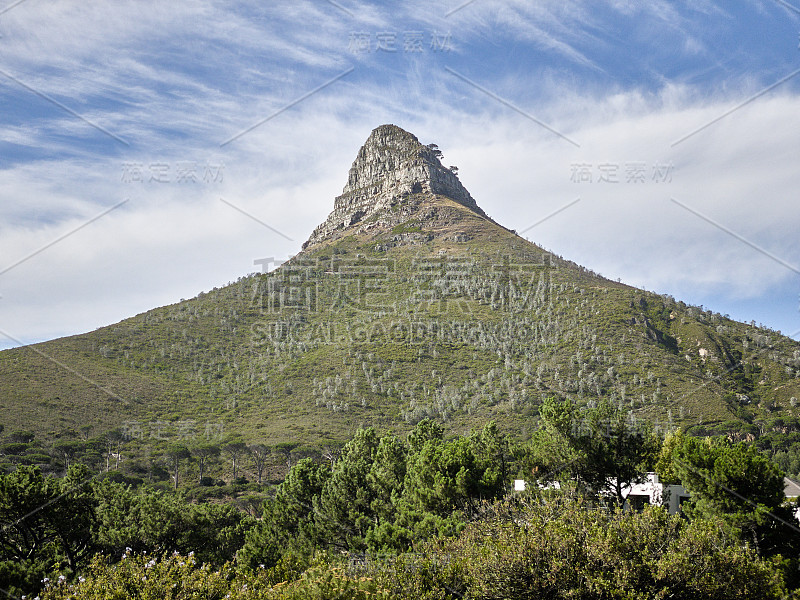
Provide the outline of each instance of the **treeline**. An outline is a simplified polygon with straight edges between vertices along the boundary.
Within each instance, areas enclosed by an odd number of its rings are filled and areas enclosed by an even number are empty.
[[[751,419],[752,422],[728,421],[712,425],[700,425],[689,428],[688,432],[696,436],[724,436],[729,438],[733,441],[745,441],[751,443],[769,458],[778,467],[790,477],[800,477],[800,417],[780,415],[764,418]],[[792,402],[796,404],[796,399],[792,397]]]
[[[309,458],[299,460],[271,499],[266,500],[260,522],[230,503],[193,503],[191,493],[173,493],[148,486],[116,481],[118,473],[95,474],[85,465],[73,464],[63,478],[43,474],[37,466],[23,465],[0,477],[0,587],[12,594],[34,593],[47,576],[57,573],[68,579],[79,575],[93,555],[101,554],[114,563],[127,552],[159,556],[165,552],[193,553],[199,561],[219,565],[236,559],[239,565],[275,565],[287,551],[307,561],[320,548],[382,551],[388,547],[396,552],[410,548],[410,544],[438,534],[451,535],[461,530],[479,502],[501,496],[508,474],[494,463],[504,464],[505,439],[492,423],[477,435],[445,440],[441,426],[426,420],[404,440],[391,436],[379,437],[373,429],[361,430],[345,447],[340,458],[316,463]],[[172,445],[167,452],[177,466],[188,451]],[[248,446],[238,443],[234,448],[242,458]]]
[[[20,466],[38,466],[43,473],[64,474],[72,464],[84,464],[95,473],[135,486],[146,484],[160,489],[184,487],[189,488],[225,488],[218,490],[194,490],[190,492],[197,498],[226,496],[231,492],[230,486],[246,486],[250,483],[258,484],[248,489],[255,489],[267,482],[279,483],[292,464],[305,457],[313,456],[317,459],[335,455],[343,444],[330,444],[323,448],[314,448],[291,442],[283,442],[272,445],[244,442],[240,437],[232,435],[219,435],[209,439],[195,436],[191,438],[174,440],[132,436],[123,429],[113,430],[100,436],[88,437],[88,432],[68,432],[54,441],[46,442],[28,430],[15,430],[0,436],[0,472],[11,472]],[[4,429],[0,423],[0,435]]]

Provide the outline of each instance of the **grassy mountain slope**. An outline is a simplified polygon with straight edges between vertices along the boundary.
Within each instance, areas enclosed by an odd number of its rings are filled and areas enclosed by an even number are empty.
[[[252,275],[179,304],[158,308],[93,332],[0,353],[0,421],[7,430],[25,428],[45,437],[95,435],[117,428],[160,439],[207,435],[211,429],[266,443],[296,441],[315,446],[342,439],[363,424],[404,430],[428,415],[443,421],[452,432],[463,432],[492,418],[518,434],[531,429],[543,396],[554,394],[590,404],[603,395],[625,405],[634,419],[649,419],[663,426],[764,420],[771,415],[796,415],[795,398],[800,396],[800,344],[774,332],[756,328],[683,303],[608,280],[549,253],[447,197],[420,193],[401,196],[387,209],[308,248],[272,273]]]

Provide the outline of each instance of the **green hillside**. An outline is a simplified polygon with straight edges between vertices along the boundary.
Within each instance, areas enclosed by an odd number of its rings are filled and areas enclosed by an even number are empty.
[[[666,423],[687,424],[763,419],[774,413],[794,414],[800,346],[788,338],[667,298],[606,280],[549,253],[441,196],[421,201],[415,211],[436,210],[448,213],[445,225],[429,227],[423,219],[311,247],[274,272],[254,275],[178,304],[156,309],[94,332],[0,353],[0,420],[8,429],[25,428],[49,436],[90,427],[92,435],[137,421],[147,437],[156,424],[192,422],[201,434],[209,424],[269,443],[301,439],[309,445],[343,438],[364,423],[402,429],[433,416],[458,433],[492,418],[513,431],[528,431],[543,397],[552,393],[589,404],[603,395],[629,406],[634,416]]]
[[[320,226],[302,252],[270,274],[255,274],[186,301],[147,312],[90,333],[0,352],[0,421],[7,431],[29,429],[40,438],[96,437],[117,428],[128,438],[163,441],[237,435],[247,441],[271,444],[293,442],[317,448],[348,438],[360,425],[405,431],[427,416],[439,420],[451,433],[464,433],[492,419],[512,434],[524,435],[535,427],[539,405],[546,396],[572,397],[578,405],[590,405],[602,397],[624,406],[634,419],[648,419],[661,428],[696,425],[739,432],[744,422],[766,429],[776,417],[797,416],[796,397],[800,396],[800,345],[787,337],[666,297],[610,281],[530,243],[486,217],[452,176],[444,174],[434,151],[390,125],[382,133],[401,138],[404,153],[395,155],[386,139],[359,154],[346,189],[329,221]],[[392,194],[374,192],[380,200],[363,210],[375,188],[357,182],[363,171],[387,189],[391,168],[430,173],[431,186],[445,177],[455,199],[415,185]]]

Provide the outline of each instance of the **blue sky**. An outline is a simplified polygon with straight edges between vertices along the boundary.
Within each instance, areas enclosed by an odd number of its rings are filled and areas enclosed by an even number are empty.
[[[392,122],[439,146],[479,205],[492,217],[552,251],[607,276],[792,334],[800,332],[800,167],[800,6],[779,0],[706,2],[451,0],[439,2],[275,1],[266,4],[221,2],[41,2],[25,0],[0,7],[0,349],[83,332],[227,283],[259,269],[254,260],[289,258],[330,211],[358,149],[374,126]]]

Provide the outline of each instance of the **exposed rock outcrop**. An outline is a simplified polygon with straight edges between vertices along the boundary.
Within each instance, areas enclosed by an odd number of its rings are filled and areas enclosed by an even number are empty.
[[[488,218],[461,183],[455,173],[441,164],[436,147],[423,145],[414,135],[394,125],[382,125],[374,130],[361,148],[350,170],[347,183],[342,194],[335,199],[334,209],[325,221],[316,228],[302,248],[321,242],[342,230],[365,220],[379,211],[389,208],[402,199],[415,195],[432,196],[439,195],[448,197],[484,217]]]

